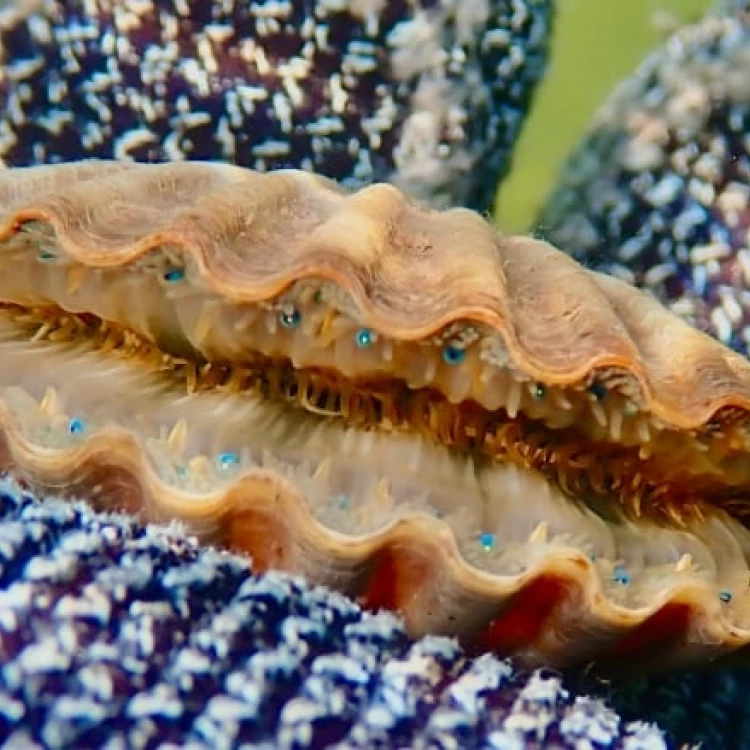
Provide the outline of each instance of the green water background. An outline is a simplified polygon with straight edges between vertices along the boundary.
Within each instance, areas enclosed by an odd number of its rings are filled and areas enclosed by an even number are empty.
[[[519,142],[511,173],[499,192],[496,210],[497,223],[506,231],[521,232],[528,230],[538,207],[555,180],[566,156],[580,139],[597,108],[618,83],[631,74],[650,51],[658,47],[668,34],[659,22],[660,17],[683,23],[697,20],[711,4],[711,0],[558,0],[552,55],[547,75],[536,96],[529,119]]]

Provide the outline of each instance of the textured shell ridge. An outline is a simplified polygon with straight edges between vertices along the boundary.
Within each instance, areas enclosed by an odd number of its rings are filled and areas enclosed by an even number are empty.
[[[376,185],[354,194],[339,191],[330,181],[293,170],[264,174],[217,164],[141,165],[85,162],[63,166],[65,180],[54,177],[57,166],[6,171],[0,187],[5,215],[2,234],[6,239],[24,221],[37,220],[48,224],[64,251],[86,265],[114,268],[167,245],[198,266],[202,281],[222,296],[249,302],[275,295],[302,276],[326,276],[345,287],[374,324],[405,338],[424,338],[460,318],[485,322],[500,331],[521,369],[540,379],[570,383],[584,378],[594,367],[624,367],[638,377],[657,414],[685,426],[696,426],[724,404],[750,408],[750,389],[735,375],[748,373],[748,366],[654,305],[647,324],[638,324],[649,303],[620,281],[585,271],[546,243],[500,235],[487,223],[463,208],[437,212],[414,203],[391,187]],[[675,405],[659,402],[655,395],[660,386],[647,381],[649,367],[657,372],[681,351],[695,364],[706,351],[719,395],[688,394]],[[643,350],[665,325],[669,338]],[[682,367],[664,375],[680,382]],[[97,198],[91,202],[91,179],[97,179]],[[454,252],[457,243],[466,243],[467,252]],[[56,189],[62,182],[67,186],[63,198]],[[422,285],[431,289],[430,296],[418,293]],[[41,198],[29,203],[26,190]],[[661,351],[666,361],[651,362]],[[154,202],[141,200],[143,192]]]

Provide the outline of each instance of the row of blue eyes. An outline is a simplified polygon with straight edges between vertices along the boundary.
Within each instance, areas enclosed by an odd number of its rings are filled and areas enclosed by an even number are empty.
[[[239,466],[241,457],[235,452],[223,452],[217,455],[216,461],[220,468],[226,470]],[[496,546],[496,535],[487,531],[478,536],[478,544],[487,552],[491,552]],[[621,566],[616,566],[613,571],[612,581],[621,585],[628,585],[631,581],[631,576],[626,569]],[[83,433],[85,426],[80,418],[72,418],[69,423],[68,428],[70,433],[74,434]],[[732,600],[732,591],[722,589],[719,593],[719,599],[726,604]],[[348,506],[339,500],[338,504],[340,508],[344,509]]]
[[[443,349],[442,358],[448,365],[459,365],[466,359],[466,349],[448,343]],[[288,328],[295,328],[301,323],[301,315],[297,309],[280,312],[279,319],[282,325]],[[372,329],[362,328],[355,335],[355,341],[360,348],[366,348],[374,343],[375,337]],[[171,283],[179,282],[185,279],[184,268],[171,268],[164,272],[162,276],[165,281]],[[588,390],[599,402],[607,396],[608,390],[602,383],[593,383]],[[536,384],[533,396],[538,399],[544,398],[547,388],[542,384]],[[57,255],[48,251],[40,251],[39,259],[45,261],[54,260]]]
[[[442,358],[448,365],[459,365],[466,359],[466,349],[448,343],[443,349]],[[284,311],[279,314],[279,319],[282,325],[287,328],[296,328],[301,323],[301,315],[298,310],[294,309],[290,311]],[[366,348],[372,345],[375,340],[374,332],[366,327],[357,331],[355,335],[356,344],[361,348]],[[184,269],[178,268],[171,268],[164,272],[162,276],[165,281],[171,283],[181,282],[185,279]],[[599,401],[603,400],[608,392],[606,387],[600,383],[593,383],[590,387],[590,393]],[[533,396],[538,399],[542,399],[546,394],[546,387],[542,384],[536,384]],[[39,259],[44,261],[53,260],[57,257],[54,253],[47,251],[40,251]]]
[[[442,358],[448,365],[459,365],[466,359],[466,349],[448,343],[442,350]],[[279,322],[286,328],[297,328],[301,322],[301,315],[297,309],[283,311],[279,315]],[[355,334],[355,341],[358,347],[367,348],[375,342],[375,334],[370,328],[361,328]],[[607,396],[608,390],[603,384],[595,382],[590,385],[589,391],[599,402]],[[535,398],[542,399],[546,394],[546,386],[537,383],[533,394]]]
[[[442,358],[448,365],[459,365],[466,359],[466,349],[448,343],[443,349]],[[279,320],[282,326],[291,329],[298,327],[301,322],[301,313],[295,309],[282,311],[279,315]],[[355,341],[358,347],[367,348],[375,342],[375,333],[370,328],[361,328],[355,334]],[[607,389],[602,383],[593,383],[590,387],[590,392],[598,400],[603,400],[607,394]],[[178,281],[184,279],[184,271],[174,269],[163,274],[166,281]],[[547,388],[541,384],[536,384],[534,392],[534,396],[538,399],[544,398]]]
[[[627,585],[631,583],[632,578],[629,572],[623,566],[615,566],[611,578],[613,582],[622,585]],[[491,552],[495,548],[496,542],[496,535],[487,531],[478,536],[478,542],[485,552]],[[732,599],[732,592],[728,590],[721,590],[718,595],[719,599],[724,603],[729,603]],[[596,559],[593,555],[592,562]]]

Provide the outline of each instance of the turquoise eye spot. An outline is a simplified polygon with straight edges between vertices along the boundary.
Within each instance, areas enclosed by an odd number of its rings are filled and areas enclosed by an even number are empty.
[[[722,590],[719,594],[719,599],[724,603],[729,603],[732,599],[732,595],[731,591],[727,590]]]
[[[176,268],[172,268],[163,273],[163,278],[164,280],[171,283],[178,282],[183,280],[185,276],[183,269]]]
[[[545,397],[547,390],[545,385],[537,383],[533,391],[533,398],[537,400],[541,400]]]
[[[279,319],[283,327],[291,329],[298,327],[301,321],[301,315],[297,309],[291,308],[293,309],[282,311],[279,316]]]
[[[492,550],[495,546],[496,540],[495,534],[488,532],[484,532],[479,535],[479,542],[483,549],[488,552]]]
[[[589,391],[597,401],[603,401],[608,394],[608,390],[606,386],[599,382],[595,382],[590,385]]]
[[[623,585],[628,585],[631,581],[631,577],[629,573],[623,568],[618,566],[613,570],[612,580],[617,583]]]
[[[84,430],[84,424],[82,420],[78,418],[71,418],[68,424],[68,432],[71,434],[81,434]]]
[[[217,457],[217,463],[221,469],[226,470],[238,466],[240,462],[240,458],[238,454],[233,452],[222,452]]]
[[[358,347],[362,348],[366,348],[372,345],[374,341],[374,337],[373,333],[370,329],[365,328],[358,330],[355,336],[355,340]]]
[[[466,350],[451,344],[447,344],[443,350],[442,357],[446,364],[453,365],[461,364],[465,360],[466,354]]]
[[[38,256],[37,256],[40,261],[47,261],[56,259],[57,255],[50,251],[43,250],[38,252]]]
[[[339,495],[334,498],[333,503],[335,507],[341,510],[345,510],[349,509],[351,505],[351,501],[349,497],[345,495]]]

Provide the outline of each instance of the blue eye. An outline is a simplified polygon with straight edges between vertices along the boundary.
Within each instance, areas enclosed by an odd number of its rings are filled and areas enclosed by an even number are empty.
[[[38,259],[41,261],[45,261],[54,260],[57,256],[53,252],[45,250],[40,250],[37,255]]]
[[[608,394],[608,389],[603,383],[595,382],[590,385],[589,391],[594,397],[597,401],[603,401]]]
[[[724,603],[728,603],[732,600],[732,595],[731,591],[727,590],[722,590],[719,594],[719,599]]]
[[[372,345],[375,338],[373,333],[371,329],[363,328],[359,329],[355,335],[355,340],[358,347],[362,348],[366,348]]]
[[[177,282],[183,280],[185,276],[183,269],[177,268],[173,268],[166,271],[163,275],[163,279],[168,282]]]
[[[283,311],[279,314],[279,319],[282,325],[286,328],[295,328],[301,323],[301,314],[294,308]]]
[[[444,347],[442,354],[443,360],[450,365],[457,365],[463,362],[466,356],[466,350],[451,344],[449,344]]]
[[[345,510],[349,509],[351,506],[351,499],[347,495],[338,495],[334,498],[333,503],[338,509]]]
[[[238,454],[233,452],[222,452],[217,457],[217,462],[221,469],[228,469],[237,466],[240,462],[240,458]]]
[[[69,433],[74,434],[81,434],[84,430],[84,424],[82,420],[78,418],[72,418],[68,424],[68,429]]]
[[[485,551],[491,551],[494,547],[496,542],[496,538],[495,534],[489,532],[485,532],[479,535],[479,542],[482,547]]]
[[[623,568],[618,566],[614,569],[612,577],[613,581],[622,585],[628,585],[631,581],[631,577],[629,573]]]

